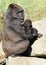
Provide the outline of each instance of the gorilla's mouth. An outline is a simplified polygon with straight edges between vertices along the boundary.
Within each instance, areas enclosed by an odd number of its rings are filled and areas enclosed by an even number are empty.
[[[23,21],[24,21],[24,18],[17,18],[18,20]]]
[[[21,19],[21,21],[24,21],[24,19]]]

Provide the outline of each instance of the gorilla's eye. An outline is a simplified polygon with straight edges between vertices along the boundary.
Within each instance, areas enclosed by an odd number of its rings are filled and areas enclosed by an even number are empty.
[[[18,15],[22,15],[23,11],[23,10],[17,12]]]
[[[19,12],[18,15],[21,16],[22,14],[22,12]]]
[[[23,10],[19,11],[18,10],[17,14],[19,18],[23,19],[24,14]]]
[[[23,12],[23,10],[19,11],[18,10],[17,14]]]

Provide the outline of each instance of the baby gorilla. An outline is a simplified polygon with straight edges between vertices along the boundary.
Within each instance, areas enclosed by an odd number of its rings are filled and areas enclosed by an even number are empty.
[[[38,37],[39,39],[42,35],[42,34],[37,32],[39,31],[35,28],[33,28],[32,23],[32,21],[28,19],[26,19],[23,25],[24,25],[25,31],[25,32],[27,35],[26,39],[27,37],[30,42],[29,46],[32,47],[30,46],[34,43],[35,39],[36,41]]]
[[[23,29],[26,31],[24,32],[28,35],[25,36],[27,40],[28,38],[29,42],[30,40],[29,45],[25,52],[21,53],[22,56],[28,56],[28,58],[31,54],[32,49],[31,46],[37,39],[38,38],[39,38],[43,35],[39,33],[38,33],[37,29],[33,28],[32,25],[32,21],[28,19],[27,18],[23,24],[22,23]]]
[[[31,41],[32,38],[33,40],[33,38],[38,36],[38,32],[37,29],[36,29],[32,27],[32,23],[31,20],[27,19],[27,21],[26,19],[24,23],[25,33],[29,35],[27,35]]]
[[[38,37],[38,33],[37,29],[33,28],[32,25],[32,21],[28,19],[26,19],[24,23],[21,24],[21,25],[25,31],[25,35],[26,34],[24,37],[30,41],[29,44],[29,45],[25,52],[24,52],[19,55],[26,56],[30,56],[32,48],[31,47],[31,46]]]

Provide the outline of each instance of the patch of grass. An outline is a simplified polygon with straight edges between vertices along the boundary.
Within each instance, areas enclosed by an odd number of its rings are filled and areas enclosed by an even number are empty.
[[[24,8],[25,14],[25,18],[30,18],[32,21],[41,19],[45,17],[46,17],[46,0],[18,0],[20,1],[16,0],[6,0],[8,1],[4,0],[0,0],[0,11],[6,12],[5,11],[7,10],[8,6],[10,3],[14,3],[18,4]]]
[[[41,19],[46,17],[46,0],[30,0],[29,4],[28,2],[29,6],[25,8],[26,17],[31,19],[32,21]]]
[[[3,20],[1,18],[0,21],[0,41],[2,36],[1,34],[2,34],[3,23]]]

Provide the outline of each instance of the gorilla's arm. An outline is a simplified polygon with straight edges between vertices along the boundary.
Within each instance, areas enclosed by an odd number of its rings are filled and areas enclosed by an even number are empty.
[[[25,30],[24,26],[22,27],[20,25],[16,25],[15,26],[12,24],[12,26],[10,27],[13,31],[16,32],[18,35],[20,35],[22,38],[24,38],[24,39],[32,39],[36,35],[37,32],[36,32],[36,30],[35,31],[33,31],[33,33],[30,32],[31,31],[31,28],[30,31],[28,30],[28,32],[26,32],[26,30]],[[28,32],[29,32],[29,33]]]
[[[33,38],[33,34],[29,33],[26,33],[25,29],[23,29],[25,28],[20,26],[22,25],[15,25],[15,27],[13,23],[11,27],[11,24],[9,28],[11,29],[23,38],[26,39],[27,39],[31,38],[29,39]],[[17,28],[17,26],[18,26],[18,27]]]

